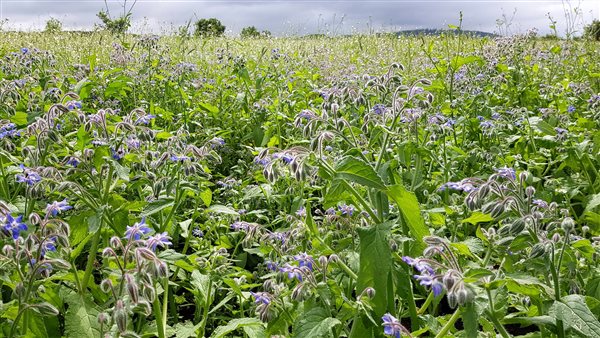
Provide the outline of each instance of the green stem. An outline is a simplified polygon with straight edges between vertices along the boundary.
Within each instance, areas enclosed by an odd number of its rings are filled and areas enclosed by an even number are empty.
[[[489,310],[486,312],[488,312],[488,316],[492,322],[495,327],[503,338],[509,338],[510,336],[504,327],[498,319],[495,314],[493,299],[490,289],[486,289],[486,290],[488,297]]]
[[[418,315],[420,315],[424,314],[427,309],[432,302],[435,297],[433,292],[430,292],[428,296],[425,301],[421,307],[417,312]]]
[[[159,298],[157,295],[153,303],[153,309],[156,320],[157,330],[157,334],[159,338],[165,338],[165,332],[162,320],[161,307],[160,303]],[[163,292],[167,292],[166,290]]]
[[[460,308],[457,308],[456,310],[447,323],[446,323],[435,337],[436,338],[440,338],[445,337],[448,332],[454,325],[460,316]]]
[[[99,227],[93,237],[88,259],[87,261],[86,268],[83,279],[81,283],[81,291],[85,292],[94,267],[94,264],[97,253],[98,247],[100,241],[103,221],[101,218]],[[77,273],[77,271],[74,272]]]

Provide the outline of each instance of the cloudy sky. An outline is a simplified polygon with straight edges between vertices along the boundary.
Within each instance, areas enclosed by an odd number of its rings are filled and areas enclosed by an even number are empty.
[[[541,34],[550,33],[550,16],[556,21],[559,33],[563,34],[568,29],[581,31],[581,25],[600,17],[600,0],[563,1],[515,0],[492,1],[482,0],[420,0],[368,0],[364,1],[310,0],[285,1],[271,0],[258,1],[198,0],[138,0],[133,9],[133,30],[143,33],[163,33],[168,32],[190,20],[194,21],[200,18],[216,17],[226,25],[228,34],[235,35],[244,27],[253,25],[260,29],[266,29],[278,36],[313,33],[341,33],[396,30],[422,28],[444,28],[451,24],[458,24],[459,12],[463,11],[463,28],[467,29],[505,33],[524,32],[536,26]],[[0,0],[0,19],[9,19],[5,26],[13,29],[30,30],[42,29],[47,19],[52,17],[62,20],[65,29],[88,29],[99,22],[95,14],[106,6],[104,0]],[[114,16],[123,12],[123,0],[107,0],[110,13]],[[127,6],[135,2],[128,0]],[[499,28],[499,21],[505,22]]]

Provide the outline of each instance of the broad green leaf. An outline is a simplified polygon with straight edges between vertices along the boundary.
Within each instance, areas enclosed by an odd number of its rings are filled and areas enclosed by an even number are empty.
[[[239,318],[231,320],[227,325],[217,327],[210,337],[213,338],[231,337],[228,334],[238,329],[250,326],[263,327],[263,323],[259,319],[253,318]]]
[[[382,179],[372,167],[361,159],[351,156],[347,156],[342,159],[335,168],[336,173],[334,177],[343,179],[369,187],[381,190],[385,190],[385,185]]]
[[[95,308],[95,304],[91,301],[75,293],[71,293],[65,300],[68,305],[68,309],[65,315],[65,335],[69,337],[100,337],[98,319],[99,311]]]
[[[373,305],[373,310],[376,317],[381,317],[387,312],[393,310],[393,295],[389,295],[388,282],[392,267],[392,253],[390,247],[388,238],[392,226],[392,222],[387,222],[367,228],[357,228],[360,241],[359,258],[360,262],[357,285],[357,294],[361,294],[368,286],[375,290],[375,294],[371,301]]]
[[[579,295],[569,295],[564,297],[560,301],[556,300],[549,310],[548,315],[558,320],[562,320],[565,330],[572,329],[582,337],[600,337],[600,323],[588,307],[583,296]]]
[[[18,126],[26,126],[28,122],[28,115],[26,112],[22,111],[16,111],[14,115],[10,117],[10,121],[14,123]]]
[[[205,212],[208,213],[216,213],[232,215],[239,215],[239,213],[233,209],[229,207],[222,205],[212,205],[212,206],[206,209]]]
[[[595,208],[600,205],[600,193],[597,194],[593,195],[592,195],[589,200],[585,208],[585,211],[591,211]]]
[[[208,103],[203,103],[202,102],[198,103],[198,105],[201,109],[207,112],[214,113],[218,113],[219,111],[220,110],[216,107]]]
[[[411,251],[416,255],[420,255],[422,250],[424,249],[423,237],[430,235],[428,227],[427,227],[421,214],[419,203],[414,193],[408,191],[401,185],[388,186],[387,194],[397,205],[402,215],[404,222],[409,229],[412,236],[415,240],[415,245]]]
[[[342,324],[338,319],[330,317],[330,316],[327,310],[321,307],[314,307],[309,310],[298,317],[293,330],[295,338],[326,338],[330,337],[332,338],[336,337],[334,332],[334,328]]]
[[[197,336],[196,331],[201,325],[201,323],[199,323],[195,325],[190,321],[189,320],[182,323],[177,323],[175,326],[175,337],[178,338],[184,338],[195,337]]]
[[[171,198],[162,198],[148,203],[141,214],[142,217],[146,217],[154,214],[160,211],[169,207],[173,206],[174,202],[175,201]]]
[[[475,302],[468,302],[461,310],[464,327],[465,335],[467,337],[478,337],[479,325],[478,314],[475,308]]]
[[[476,211],[471,214],[471,216],[463,220],[462,219],[462,223],[467,223],[475,225],[480,223],[489,222],[493,221],[494,219],[491,215]]]
[[[199,195],[206,207],[208,207],[211,205],[212,201],[212,192],[209,188],[202,190],[199,194]]]

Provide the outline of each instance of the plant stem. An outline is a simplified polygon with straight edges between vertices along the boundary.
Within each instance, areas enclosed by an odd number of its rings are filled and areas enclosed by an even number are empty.
[[[101,217],[99,227],[94,235],[90,249],[90,250],[83,279],[81,282],[81,288],[82,292],[85,292],[94,266],[95,259],[97,254],[98,246],[100,241],[102,229],[103,220]],[[77,271],[74,272],[77,273]]]
[[[454,325],[460,316],[460,308],[457,308],[453,315],[451,317],[448,321],[442,328],[439,332],[435,337],[436,338],[440,338],[445,337],[448,332]]]

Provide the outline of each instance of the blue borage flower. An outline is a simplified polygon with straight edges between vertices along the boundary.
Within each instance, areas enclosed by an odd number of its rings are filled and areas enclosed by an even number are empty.
[[[301,253],[298,253],[300,254],[294,256],[294,259],[299,263],[299,267],[306,267],[310,270],[312,271],[314,262],[313,258],[305,252]]]
[[[254,292],[250,291],[250,293],[255,299],[255,304],[270,304],[272,296],[268,293],[264,292]]]
[[[64,200],[59,202],[57,201],[52,202],[52,203],[47,205],[46,209],[45,209],[47,217],[50,215],[55,216],[59,213],[65,211],[72,209],[72,206],[68,205],[66,197]]]
[[[296,212],[295,214],[299,217],[306,217],[307,213],[306,214],[306,210],[304,206],[301,206]]]
[[[371,112],[377,115],[382,115],[386,112],[386,108],[385,105],[381,104],[376,104],[372,107]]]
[[[34,170],[30,168],[25,167],[22,163],[20,166],[24,173],[15,175],[16,181],[19,183],[25,183],[31,186],[32,185],[41,181],[42,179],[40,175]]]
[[[20,232],[25,231],[29,228],[27,226],[23,221],[23,215],[19,215],[16,219],[12,214],[7,214],[4,223],[1,227],[2,231],[16,240],[20,236]]]
[[[80,109],[82,108],[82,104],[81,101],[78,101],[72,100],[67,102],[66,101],[65,105],[69,110]]]
[[[354,211],[354,207],[353,206],[345,205],[346,204],[338,206],[338,208],[342,215],[347,216],[352,216]]]
[[[408,334],[408,330],[402,325],[398,319],[389,313],[386,313],[382,318],[384,330],[384,334],[390,336],[397,338],[401,337],[404,332]]]
[[[145,221],[145,217],[142,217],[141,221],[138,223],[136,223],[132,226],[127,226],[124,238],[130,240],[139,240],[141,239],[142,235],[146,235],[152,231],[148,226]]]
[[[20,131],[16,131],[16,125],[13,123],[9,123],[0,127],[0,139],[2,139],[8,137],[12,138],[13,137],[20,136]]]
[[[302,283],[303,279],[302,273],[300,268],[290,265],[292,264],[286,263],[286,264],[278,270],[283,273],[287,273],[289,279],[298,279]]]
[[[77,167],[80,163],[79,159],[78,159],[75,157],[69,157],[67,161],[66,160],[66,164],[70,165],[74,167]]]
[[[189,161],[192,159],[188,156],[182,155],[172,155],[170,158],[171,161],[176,162],[182,163],[185,162]]]
[[[438,188],[438,191],[444,191],[447,189],[468,192],[474,191],[478,189],[474,184],[472,180],[468,179],[463,179],[463,180],[456,182],[448,182],[444,184]]]
[[[153,236],[150,236],[146,241],[146,246],[153,251],[155,251],[158,245],[162,248],[172,245],[170,241],[171,238],[169,237],[167,232],[162,232],[164,233],[158,233]]]

